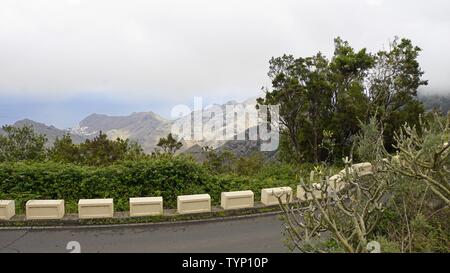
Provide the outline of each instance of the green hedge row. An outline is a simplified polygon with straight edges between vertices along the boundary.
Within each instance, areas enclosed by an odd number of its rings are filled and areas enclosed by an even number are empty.
[[[265,187],[293,185],[294,180],[285,178],[277,179],[270,177],[246,177],[230,174],[214,175],[205,167],[190,159],[182,157],[162,158],[139,161],[127,161],[104,167],[91,167],[50,162],[37,163],[31,162],[0,163],[0,199],[15,199],[18,211],[22,212],[26,201],[30,199],[65,199],[68,212],[76,212],[78,199],[103,198],[114,198],[116,211],[128,211],[128,197],[162,196],[164,200],[164,207],[175,208],[177,195],[207,193],[211,195],[214,204],[220,203],[220,193],[224,191],[245,190],[253,190],[256,194],[255,198],[259,198],[260,189]]]

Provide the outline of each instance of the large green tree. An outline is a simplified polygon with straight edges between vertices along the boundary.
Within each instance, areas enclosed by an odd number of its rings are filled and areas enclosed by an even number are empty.
[[[36,134],[31,126],[16,127],[7,125],[2,127],[2,128],[5,133],[4,135],[0,135],[0,162],[9,161],[36,160],[42,160],[46,158],[46,153],[45,144],[47,140],[44,135]]]
[[[361,122],[368,122],[373,115],[384,126],[385,142],[389,149],[392,144],[394,133],[405,122],[417,124],[419,114],[423,113],[423,107],[416,97],[418,88],[428,83],[422,80],[423,73],[417,60],[421,48],[413,46],[409,39],[395,39],[388,51],[380,51],[375,54],[368,53],[366,49],[356,50],[340,38],[336,38],[334,54],[330,61],[320,53],[313,56],[296,58],[291,55],[285,55],[271,59],[268,74],[272,81],[272,89],[265,89],[265,96],[257,100],[259,105],[280,104],[281,139],[280,144],[281,155],[294,160],[318,162],[331,158],[341,158],[350,153],[354,138],[359,131]],[[333,149],[325,149],[331,142]]]
[[[370,115],[376,115],[378,119],[382,124],[384,128],[384,132],[386,148],[390,150],[394,141],[394,133],[406,122],[411,125],[419,125],[419,115],[424,113],[424,108],[421,102],[417,98],[417,92],[420,87],[429,83],[421,78],[424,74],[417,59],[422,48],[414,46],[410,40],[396,38],[390,45],[389,50],[385,51],[379,51],[376,55],[376,64],[374,68],[370,73],[368,80],[367,94],[370,100]]]
[[[311,57],[295,59],[292,55],[286,55],[276,58],[270,60],[269,76],[272,80],[272,91],[266,91],[265,98],[258,98],[258,104],[263,105],[280,105],[280,121],[283,127],[281,131],[282,136],[281,145],[289,153],[294,153],[294,159],[299,161],[312,159],[317,162],[320,158],[320,149],[319,145],[322,139],[322,134],[323,122],[330,118],[330,107],[332,92],[329,77],[328,60],[320,53]]]
[[[62,138],[56,138],[53,147],[49,149],[49,158],[54,161],[58,162],[71,163],[80,163],[81,161],[80,146],[73,143],[72,139],[69,134],[65,134]]]
[[[173,154],[183,146],[184,145],[180,142],[174,137],[173,137],[172,133],[168,133],[167,137],[160,138],[158,144],[157,142],[157,146],[163,149],[164,153],[171,154]]]
[[[368,99],[364,91],[364,81],[369,71],[374,65],[374,57],[364,49],[356,50],[350,46],[348,42],[344,41],[340,38],[335,38],[335,51],[329,67],[331,75],[331,84],[333,87],[333,96],[331,104],[332,108],[332,118],[324,123],[329,131],[333,132],[333,137],[336,144],[335,157],[339,159],[349,154],[353,141],[353,137],[359,130],[359,120],[365,120],[368,112]]]
[[[91,140],[87,140],[83,143],[79,144],[74,144],[70,136],[68,135],[63,136],[61,139],[57,138],[53,146],[49,151],[49,155],[50,159],[57,162],[72,163],[84,165],[90,165],[97,166],[108,165],[121,160],[135,160],[143,158],[146,156],[138,143],[131,141],[127,139],[125,140],[118,138],[115,140],[108,139],[107,135],[101,132],[99,133],[100,134]]]

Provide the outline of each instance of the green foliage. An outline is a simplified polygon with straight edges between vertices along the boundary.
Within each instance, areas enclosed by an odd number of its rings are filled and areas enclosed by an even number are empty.
[[[46,155],[45,144],[47,140],[45,136],[36,134],[33,129],[29,126],[18,127],[8,126],[2,126],[3,130],[5,131],[6,135],[0,135],[0,162],[7,162],[29,160],[44,160]]]
[[[260,153],[255,153],[247,157],[241,157],[236,161],[235,165],[235,169],[236,173],[240,175],[244,175],[248,176],[253,175],[259,172],[263,167],[265,163],[265,159],[263,155]]]
[[[381,248],[382,249],[380,249],[382,253],[401,253],[401,250],[399,245],[398,242],[388,240],[383,236],[377,236],[379,237],[375,237],[375,241],[379,243]]]
[[[385,252],[448,252],[448,247],[450,244],[450,207],[441,206],[425,187],[420,182],[409,179],[403,179],[393,190],[394,196],[379,222],[375,232],[384,239],[389,248],[382,251]],[[379,241],[382,247],[384,243]]]
[[[289,185],[295,187],[294,176],[299,173],[308,173],[300,168],[286,165],[280,165],[263,168],[258,176],[243,176],[231,173],[215,175],[210,172],[208,168],[184,156],[161,156],[135,161],[122,161],[106,166],[82,166],[69,163],[46,162],[36,163],[9,162],[0,164],[0,199],[15,199],[20,212],[23,208],[25,202],[30,199],[65,199],[68,211],[76,212],[77,199],[88,198],[114,198],[115,209],[119,211],[128,211],[128,198],[132,197],[155,196],[162,196],[164,200],[164,207],[176,208],[176,195],[188,194],[209,193],[213,199],[213,204],[219,204],[221,191],[253,190],[258,198],[261,188]]]
[[[390,198],[386,208],[376,228],[375,233],[385,239],[390,248],[403,252],[447,252],[450,244],[450,210],[448,199],[450,156],[448,144],[450,137],[450,116],[446,118],[436,114],[430,116],[426,121],[420,123],[421,133],[414,127],[405,124],[399,134],[396,134],[394,147],[398,150],[396,156],[391,156],[384,150],[370,148],[370,140],[366,142],[360,142],[363,153],[372,153],[371,158],[384,163],[383,171],[389,175],[389,179],[396,182],[389,192]],[[361,139],[370,139],[371,135],[375,141],[377,135],[376,124],[366,126],[372,130]]]
[[[73,143],[72,139],[68,133],[61,138],[62,139],[56,138],[52,148],[50,149],[48,154],[50,159],[56,162],[69,163],[77,163],[82,162],[80,150],[80,146]]]
[[[373,116],[383,125],[384,143],[389,151],[393,151],[394,134],[406,122],[412,125],[418,124],[418,115],[424,112],[423,106],[417,99],[417,89],[421,86],[426,85],[427,81],[422,80],[423,73],[417,60],[421,49],[412,45],[410,40],[397,38],[392,42],[388,51],[380,51],[375,54],[370,54],[364,49],[356,50],[347,43],[338,37],[335,41],[335,50],[332,59],[328,60],[320,53],[310,57],[293,58],[292,54],[270,59],[268,74],[272,81],[272,90],[266,90],[264,97],[258,99],[258,105],[280,105],[280,118],[282,126],[280,148],[281,158],[289,161],[306,162],[335,161],[350,154],[354,137],[360,130],[360,121],[367,122]]]
[[[368,91],[371,101],[370,107],[372,115],[377,115],[384,127],[385,146],[389,151],[393,151],[394,136],[395,132],[406,122],[411,126],[418,125],[419,121],[419,115],[425,111],[422,103],[417,100],[417,92],[418,88],[429,83],[421,78],[424,74],[417,59],[422,49],[412,44],[411,40],[395,38],[388,51],[381,51],[376,54],[376,65],[369,79],[370,84]]]
[[[19,199],[25,201],[27,196],[31,194],[36,198],[47,199],[64,199],[68,202],[75,202],[81,198],[114,198],[117,210],[127,210],[128,197],[151,196],[163,196],[166,206],[174,207],[177,194],[190,194],[209,191],[209,182],[211,178],[206,169],[194,162],[181,157],[164,158],[136,161],[125,161],[108,166],[98,167],[79,166],[72,164],[55,163],[51,162],[41,163],[6,163],[0,164],[0,198],[6,198]]]
[[[109,140],[106,134],[100,132],[98,136],[91,140],[86,140],[85,143],[78,144],[74,144],[70,136],[65,134],[61,139],[57,138],[53,146],[49,151],[49,159],[56,162],[95,166],[103,166],[112,164],[119,161],[128,160],[139,160],[145,158],[146,156],[138,143],[118,138],[115,140]]]
[[[206,167],[215,173],[232,173],[244,176],[251,176],[255,175],[262,170],[267,163],[265,158],[263,154],[259,152],[255,152],[248,156],[236,157],[232,151],[228,150],[220,151],[211,150],[207,149],[207,153],[206,160],[204,163]]]
[[[446,222],[436,223],[436,221],[432,221],[423,215],[424,214],[418,213],[411,221],[411,229],[414,235],[412,239],[413,252],[439,252],[446,253],[450,250],[448,248],[450,244],[450,238],[448,225],[450,224],[450,219],[449,221],[450,214],[448,213],[446,214],[447,220]]]
[[[421,131],[414,127],[405,124],[399,134],[395,135],[396,144],[393,146],[398,150],[398,154],[392,164],[386,165],[391,172],[422,181],[426,184],[435,195],[448,205],[450,205],[450,130],[450,113],[446,118],[435,114],[427,123],[420,122]]]
[[[360,162],[371,162],[381,159],[376,157],[383,153],[382,152],[384,146],[383,139],[383,135],[381,127],[375,117],[371,117],[368,123],[360,123],[361,130],[355,137],[355,155]]]
[[[225,150],[220,152],[218,152],[208,147],[203,148],[207,152],[206,156],[206,160],[204,163],[210,170],[216,173],[220,173],[231,172],[234,170],[233,166],[236,160],[236,156],[229,150]]]
[[[162,148],[164,152],[164,153],[173,154],[182,147],[182,143],[178,141],[177,140],[177,139],[172,136],[172,132],[171,134],[170,132],[166,138],[160,138],[159,142],[158,142],[157,146]]]

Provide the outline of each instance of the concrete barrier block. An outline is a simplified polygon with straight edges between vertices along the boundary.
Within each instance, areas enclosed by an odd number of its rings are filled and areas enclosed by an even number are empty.
[[[29,200],[26,204],[26,219],[30,220],[47,219],[45,220],[52,219],[63,219],[65,212],[64,204],[64,200]]]
[[[338,192],[342,190],[345,186],[345,183],[343,179],[342,175],[338,174],[329,178],[329,187],[333,190]]]
[[[312,185],[313,189],[312,193],[307,193],[302,185],[298,185],[297,188],[297,198],[301,201],[311,200],[313,199],[313,195],[316,199],[320,199],[322,198],[321,194],[322,196],[321,190],[320,192],[321,185],[317,183],[315,183]]]
[[[346,178],[347,174],[346,169],[341,169],[343,170],[339,171],[338,175],[339,175],[344,178],[345,176]],[[351,175],[353,174],[353,168],[348,168],[348,174]]]
[[[130,212],[130,217],[149,216],[162,215],[163,213],[163,198],[161,197],[143,197],[141,198],[130,198],[129,200]]]
[[[357,176],[363,176],[371,174],[373,174],[373,168],[372,164],[368,162],[363,162],[365,163],[361,163],[353,164],[352,167],[348,170],[350,175],[352,175],[356,172]],[[346,170],[344,169],[337,173],[343,177],[347,176],[346,175]]]
[[[261,201],[265,206],[275,205],[279,204],[277,196],[280,196],[281,198],[282,203],[292,202],[292,189],[289,187],[278,187],[276,188],[266,188],[261,190]],[[288,198],[289,195],[289,200]]]
[[[209,194],[198,194],[196,195],[186,195],[178,196],[177,199],[177,210],[179,214],[197,213],[210,212],[211,210],[211,199]]]
[[[252,191],[248,190],[246,191],[222,192],[221,195],[221,207],[225,209],[226,210],[231,209],[250,208],[254,206],[254,194]]]
[[[104,218],[113,218],[114,210],[113,199],[80,199],[78,203],[78,207],[79,217],[81,219]]]
[[[373,168],[372,164],[368,162],[366,162],[362,163],[354,164],[352,167],[356,172],[359,176],[363,176],[373,174]]]
[[[12,218],[15,214],[15,201],[13,200],[0,200],[0,220],[8,220]]]

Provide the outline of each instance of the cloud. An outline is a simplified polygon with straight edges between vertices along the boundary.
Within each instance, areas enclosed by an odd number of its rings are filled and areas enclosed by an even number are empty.
[[[379,6],[383,5],[383,0],[368,0],[366,1],[369,6]]]
[[[3,0],[0,15],[0,97],[19,96],[48,100],[63,100],[93,94],[128,100],[189,100],[196,95],[218,98],[235,96],[237,100],[260,94],[260,86],[269,85],[267,74],[269,57],[290,53],[298,56],[314,54],[317,50],[331,55],[333,38],[340,35],[356,47],[367,47],[371,50],[378,50],[396,35],[409,38],[424,49],[420,59],[430,83],[429,89],[447,90],[450,85],[447,66],[450,61],[450,36],[450,17],[446,14],[450,7],[448,1],[431,0],[427,1],[336,0],[278,1],[196,1],[169,0],[159,1],[71,0],[67,1]]]

